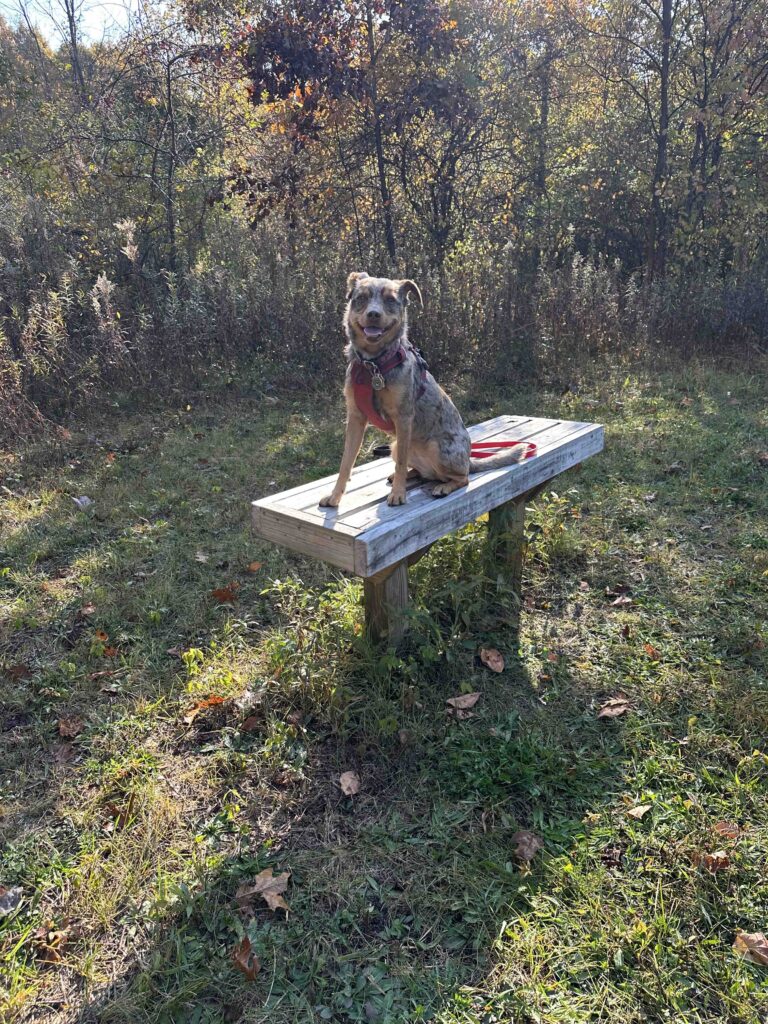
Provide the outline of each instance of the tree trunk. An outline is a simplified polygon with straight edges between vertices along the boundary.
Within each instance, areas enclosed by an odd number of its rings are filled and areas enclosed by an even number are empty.
[[[373,119],[374,143],[380,194],[382,203],[386,244],[389,257],[394,269],[396,258],[396,250],[392,218],[391,197],[387,182],[384,158],[381,115],[378,100],[376,69],[376,58],[374,30],[371,6],[366,5],[367,39],[370,64],[369,69],[369,94],[371,100]]]
[[[672,23],[672,0],[662,0],[661,22],[662,32],[662,42],[660,76],[659,119],[656,158],[652,181],[651,213],[649,235],[647,264],[649,281],[665,275],[668,240],[668,220],[662,194],[668,174],[669,94],[670,58]]]

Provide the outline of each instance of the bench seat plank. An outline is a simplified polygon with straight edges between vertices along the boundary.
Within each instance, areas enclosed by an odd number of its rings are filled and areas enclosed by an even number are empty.
[[[321,508],[316,502],[332,489],[337,474],[303,484],[284,492],[255,501],[252,507],[253,529],[261,537],[365,577],[371,577],[487,512],[545,482],[603,448],[603,427],[597,424],[523,417],[501,416],[469,428],[473,440],[507,439],[532,440],[537,444],[537,456],[512,466],[471,475],[469,485],[442,499],[434,499],[423,484],[417,482],[410,488],[407,505],[392,508],[385,503],[389,488],[387,477],[394,467],[389,457],[356,468],[338,510]]]

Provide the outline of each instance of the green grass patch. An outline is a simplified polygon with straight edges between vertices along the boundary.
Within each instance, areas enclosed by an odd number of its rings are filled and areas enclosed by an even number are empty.
[[[579,394],[478,395],[459,383],[452,389],[475,421],[505,411],[606,423],[606,451],[555,482],[530,510],[522,631],[510,633],[511,594],[485,575],[482,521],[439,543],[412,571],[414,598],[408,641],[396,652],[370,647],[362,632],[361,584],[327,567],[255,540],[249,533],[249,500],[336,470],[342,431],[338,402],[316,397],[213,397],[203,406],[102,420],[25,451],[4,453],[0,562],[0,783],[1,885],[21,889],[21,903],[0,920],[3,1014],[9,1022],[68,1020],[158,1024],[433,1021],[437,1024],[606,1021],[759,1022],[768,1014],[768,970],[741,960],[732,949],[735,933],[768,930],[768,472],[759,460],[768,427],[763,378],[688,366],[682,373],[585,384]],[[266,868],[289,872],[288,912],[237,908],[236,890]],[[481,691],[474,717],[459,722],[445,714],[448,696]],[[247,937],[262,966],[253,981],[237,971],[231,953]],[[534,830],[544,846],[528,866],[515,857],[516,831]],[[496,646],[507,660],[503,674],[491,674],[476,657],[480,646]],[[599,706],[622,693],[632,709],[616,720],[597,719]],[[337,778],[350,769],[362,779],[358,796],[343,797]]]

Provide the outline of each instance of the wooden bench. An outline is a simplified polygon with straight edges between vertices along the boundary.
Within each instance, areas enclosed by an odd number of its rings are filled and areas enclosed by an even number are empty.
[[[338,509],[321,508],[317,502],[332,489],[336,475],[301,485],[280,493],[252,502],[252,521],[255,532],[262,538],[325,561],[364,578],[366,624],[373,638],[399,639],[404,629],[402,611],[408,603],[408,566],[420,558],[434,542],[488,512],[490,557],[505,570],[515,593],[520,597],[524,542],[523,532],[526,503],[562,472],[603,449],[603,427],[599,424],[503,415],[469,428],[473,441],[506,439],[535,442],[537,455],[513,466],[472,474],[469,485],[440,500],[432,497],[423,483],[416,481],[409,486],[407,505],[390,508],[385,501],[390,489],[387,478],[393,471],[393,462],[385,457],[356,467]]]

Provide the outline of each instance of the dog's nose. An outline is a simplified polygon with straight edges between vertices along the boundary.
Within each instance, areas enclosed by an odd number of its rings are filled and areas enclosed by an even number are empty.
[[[380,311],[376,309],[369,309],[367,312],[367,317],[372,320],[376,320],[380,319],[381,315]]]

